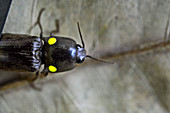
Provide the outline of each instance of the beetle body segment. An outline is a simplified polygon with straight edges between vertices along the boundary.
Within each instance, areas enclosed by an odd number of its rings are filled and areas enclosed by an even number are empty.
[[[41,39],[35,36],[24,35],[18,34],[14,34],[4,33],[6,34],[2,34],[0,42],[0,68],[1,70],[10,71],[14,71],[25,72],[25,71],[29,72],[33,72],[38,71],[41,65],[41,56],[42,44]]]

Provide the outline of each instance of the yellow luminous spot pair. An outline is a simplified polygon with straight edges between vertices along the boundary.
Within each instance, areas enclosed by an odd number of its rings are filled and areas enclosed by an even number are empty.
[[[53,37],[48,40],[48,44],[51,45],[55,44],[57,40],[57,39]]]
[[[56,72],[57,70],[58,69],[54,66],[51,65],[48,67],[50,72]]]

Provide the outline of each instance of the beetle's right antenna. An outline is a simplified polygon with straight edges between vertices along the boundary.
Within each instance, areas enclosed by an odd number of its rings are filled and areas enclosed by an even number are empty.
[[[114,62],[111,62],[104,60],[92,57],[93,56],[87,55],[85,56],[87,57],[97,61],[105,63],[114,64]]]
[[[85,48],[85,46],[82,36],[80,28],[79,22],[77,22],[78,29],[80,36],[82,44],[82,47]]]

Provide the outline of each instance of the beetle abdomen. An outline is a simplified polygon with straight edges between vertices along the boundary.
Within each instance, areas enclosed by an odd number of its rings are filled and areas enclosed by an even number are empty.
[[[41,63],[41,52],[42,44],[41,39],[35,36],[23,35],[17,34],[13,34],[5,33],[7,34],[2,34],[0,42],[0,70],[19,71],[23,72],[24,71],[32,71],[30,72],[38,71],[40,67]]]

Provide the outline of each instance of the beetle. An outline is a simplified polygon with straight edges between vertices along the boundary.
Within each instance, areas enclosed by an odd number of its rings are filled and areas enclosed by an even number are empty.
[[[65,37],[53,36],[53,31],[49,37],[43,37],[43,33],[42,26],[40,22],[40,18],[42,14],[42,13],[45,9],[44,8],[40,11],[37,22],[36,21],[35,26],[37,23],[40,29],[40,37],[27,35],[19,34],[12,34],[8,33],[2,34],[0,44],[0,69],[2,70],[9,71],[32,72],[36,72],[36,75],[43,74],[41,75],[47,76],[48,73],[53,73],[62,72],[66,71],[71,70],[76,67],[76,63],[83,63],[83,62],[86,56],[92,59],[97,60],[103,62],[110,63],[112,62],[109,62],[98,59],[86,54],[85,45],[82,36],[80,28],[79,23],[77,23],[79,33],[82,44],[82,45],[77,44],[73,39]],[[40,73],[40,70],[41,66],[45,67],[44,68]]]

